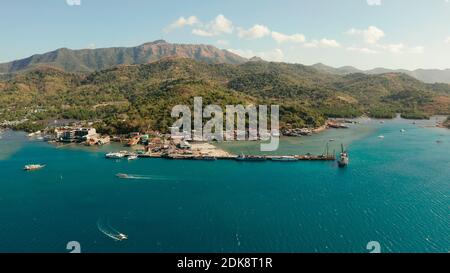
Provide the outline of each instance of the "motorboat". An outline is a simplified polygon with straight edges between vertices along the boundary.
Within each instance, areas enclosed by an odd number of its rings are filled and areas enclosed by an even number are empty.
[[[130,155],[130,157],[129,155],[127,159],[129,160],[129,161],[138,159],[138,156],[136,155]]]
[[[29,165],[25,165],[24,168],[25,171],[32,171],[41,169],[45,167],[47,165],[35,164],[31,164]]]
[[[127,179],[131,177],[127,174],[119,173],[115,175],[118,176],[116,177],[123,179]]]
[[[119,233],[117,237],[117,240],[121,241],[124,240],[128,240],[128,236],[122,233]]]
[[[121,152],[114,152],[112,153],[108,153],[104,156],[107,158],[112,159],[120,159],[125,157],[125,154]]]

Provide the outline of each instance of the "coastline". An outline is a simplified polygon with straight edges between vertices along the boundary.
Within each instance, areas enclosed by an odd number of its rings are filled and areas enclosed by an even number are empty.
[[[349,119],[329,119],[324,125],[311,129],[311,133],[299,136],[281,136],[281,146],[288,146],[295,145],[296,155],[315,154],[319,155],[323,154],[324,148],[326,143],[330,144],[330,151],[338,149],[341,142],[345,145],[352,143],[351,136],[359,125],[372,122],[374,124],[381,124],[386,121],[404,120],[406,124],[411,121],[398,116],[393,119],[375,119],[364,117]],[[198,157],[231,158],[243,153],[251,155],[270,155],[275,156],[276,154],[271,152],[263,153],[258,150],[261,141],[205,142],[193,142],[188,144],[191,146],[189,153],[178,149],[179,142],[175,142],[162,138],[161,145],[166,144],[172,145],[176,151],[173,155],[187,158]],[[63,148],[76,149],[101,152],[121,151],[125,150],[135,154],[143,153],[147,148],[147,146],[142,144],[127,146],[127,138],[121,138],[121,142],[114,142],[114,147],[109,144],[101,145],[86,145],[83,143],[68,142],[70,143],[49,142],[57,149]],[[425,127],[435,127],[448,129],[444,124],[444,116],[437,116],[428,120],[418,120],[410,124],[421,123]],[[154,153],[150,152],[143,154],[143,157],[161,157],[162,153]],[[28,134],[28,138],[24,132],[25,139],[43,139],[39,135]],[[292,151],[284,149],[280,154],[289,155],[293,155]],[[3,133],[7,131],[3,129]],[[298,142],[298,146],[294,144]],[[339,128],[346,128],[342,130]],[[339,131],[342,133],[335,133]]]
[[[432,129],[423,125],[433,125],[434,121],[412,123],[402,119],[381,123],[377,120],[369,120],[353,125],[347,130],[330,129],[307,137],[281,137],[279,153],[319,153],[330,138],[337,139],[329,145],[339,145],[341,141],[348,145],[352,162],[348,169],[339,170],[334,162],[276,163],[241,163],[224,160],[209,162],[191,160],[185,161],[155,159],[131,161],[123,160],[105,160],[103,151],[123,148],[117,142],[98,147],[72,145],[59,149],[38,141],[31,141],[5,161],[0,162],[6,176],[0,186],[6,201],[21,196],[31,202],[14,202],[11,208],[22,213],[6,215],[5,221],[24,227],[24,232],[36,234],[36,226],[26,224],[33,217],[38,217],[39,224],[52,223],[51,230],[39,234],[42,239],[35,243],[35,249],[52,251],[47,242],[60,246],[61,241],[53,235],[56,228],[64,236],[71,237],[81,226],[86,227],[87,235],[98,240],[95,244],[87,240],[85,244],[93,251],[101,251],[110,245],[95,228],[98,217],[109,217],[113,226],[127,234],[133,242],[129,251],[172,251],[176,249],[188,249],[194,251],[210,251],[223,247],[228,251],[237,250],[229,241],[237,232],[243,242],[241,251],[264,251],[280,244],[266,234],[282,234],[284,241],[279,251],[307,251],[311,249],[330,251],[330,244],[319,244],[313,239],[325,231],[307,222],[320,221],[333,238],[346,238],[334,240],[333,251],[357,250],[367,233],[380,231],[393,243],[392,251],[402,251],[411,223],[419,227],[407,251],[445,250],[448,245],[447,231],[444,227],[448,224],[446,200],[442,190],[447,185],[450,136],[450,131]],[[25,173],[20,167],[31,162],[47,164],[46,169],[33,173]],[[253,152],[248,145],[258,149],[259,142],[232,142],[228,144],[244,152]],[[68,203],[81,213],[72,229],[68,230],[65,224],[74,221],[72,215],[65,210]],[[230,219],[249,219],[239,223],[240,231],[234,231],[236,226],[223,226],[223,217]],[[301,236],[298,241],[289,239],[298,234],[299,222],[306,223],[301,227],[308,236]],[[4,229],[5,238],[12,237],[17,231],[11,224]],[[431,230],[437,234],[432,245],[422,236]],[[198,226],[207,231],[209,236],[192,237]],[[12,132],[0,145],[9,146],[8,141],[19,136]],[[368,217],[378,220],[374,231],[372,225],[366,225]],[[118,173],[127,174],[134,178],[124,180],[116,177]],[[401,229],[403,235],[399,236],[398,229],[392,229],[393,222]],[[376,138],[380,134],[385,135],[387,142]],[[21,242],[28,243],[29,237],[20,237]],[[419,212],[424,214],[421,218],[411,217]],[[47,208],[63,208],[54,210],[50,216]],[[274,216],[269,221],[264,217],[269,213]],[[208,244],[210,238],[216,238],[214,245]],[[200,239],[204,247],[195,249]],[[20,133],[21,139],[28,141],[25,134]],[[141,223],[143,229],[136,229],[136,223]],[[442,139],[444,143],[436,144],[435,139]],[[161,246],[155,246],[155,242],[161,240]],[[430,208],[437,214],[429,215]],[[418,211],[416,202],[422,202]],[[399,131],[406,128],[405,134]]]

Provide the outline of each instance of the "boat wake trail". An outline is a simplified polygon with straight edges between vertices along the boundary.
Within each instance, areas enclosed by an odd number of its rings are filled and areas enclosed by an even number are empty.
[[[97,222],[97,226],[98,230],[108,237],[116,241],[128,240],[128,236],[120,232],[111,226],[108,220],[103,219],[99,219]]]
[[[130,174],[126,174],[120,173],[116,175],[116,176],[121,179],[125,179],[144,180],[172,180],[169,178],[164,176],[146,175]]]

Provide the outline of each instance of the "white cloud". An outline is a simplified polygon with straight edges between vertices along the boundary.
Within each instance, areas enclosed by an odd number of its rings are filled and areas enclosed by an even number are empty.
[[[380,0],[366,0],[368,5],[371,6],[380,6],[382,3],[382,1]]]
[[[214,33],[222,33],[231,34],[233,31],[233,25],[231,21],[224,16],[224,15],[221,14],[217,16],[212,24],[211,29],[212,29]]]
[[[377,54],[381,52],[375,50],[363,47],[348,47],[347,50],[349,51],[361,53],[368,54]]]
[[[81,4],[81,0],[66,0],[67,5],[72,6],[80,6]]]
[[[195,16],[191,16],[187,18],[183,17],[181,17],[179,18],[167,27],[166,26],[166,31],[169,31],[177,28],[181,28],[187,26],[192,26],[200,23],[199,19]]]
[[[425,51],[423,46],[416,46],[408,49],[409,53],[416,54],[421,54],[425,52],[423,51]]]
[[[450,37],[448,37],[445,41],[446,44],[450,44]],[[449,0],[449,1],[450,1],[450,0]]]
[[[312,40],[304,44],[304,47],[309,48],[335,48],[340,47],[340,45],[336,40],[332,40],[324,38],[320,40]]]
[[[370,26],[366,29],[362,30],[353,28],[347,31],[346,33],[350,35],[355,35],[362,36],[366,43],[373,44],[377,43],[379,40],[385,36],[385,33],[380,29],[374,26]]]
[[[271,35],[274,40],[278,43],[292,42],[293,43],[302,43],[306,41],[305,36],[302,34],[298,34],[288,35],[273,31],[272,31]]]
[[[229,45],[229,41],[227,40],[219,40],[215,42],[219,45],[225,46]]]
[[[381,45],[377,45],[377,47],[381,48],[391,53],[398,54],[403,53],[405,48],[405,45],[403,43],[399,43],[397,44],[393,44]]]
[[[220,14],[214,19],[214,20],[208,23],[207,24],[193,30],[192,33],[196,35],[207,37],[217,36],[225,34],[231,34],[233,31],[233,24],[231,20],[227,19],[224,15]]]
[[[277,48],[272,50],[259,52],[255,52],[251,50],[237,49],[227,49],[231,52],[239,55],[243,57],[250,58],[256,56],[268,61],[275,61],[279,62],[284,60],[284,52],[280,49]]]
[[[340,47],[340,44],[335,40],[325,39],[325,38],[320,40],[320,45],[324,47]]]
[[[238,31],[238,35],[240,38],[251,39],[258,39],[268,35],[271,33],[268,27],[261,25],[257,24],[247,30],[240,28]]]
[[[402,54],[406,53],[415,54],[420,54],[424,53],[424,47],[420,46],[418,46],[410,47],[402,43],[399,43],[395,44],[377,44],[376,47],[385,51],[389,53],[396,54]]]
[[[355,35],[363,37],[364,42],[368,44],[368,47],[363,46],[361,47],[352,47],[346,48],[351,51],[355,51],[363,53],[378,53],[385,52],[395,54],[402,54],[406,53],[415,54],[420,54],[424,52],[424,47],[420,46],[416,46],[412,47],[407,45],[403,43],[396,43],[386,44],[378,42],[386,35],[381,29],[374,26],[370,26],[366,29],[357,29],[353,28],[345,32],[349,35]]]
[[[88,45],[88,49],[96,49],[96,44],[94,43],[92,43]]]
[[[199,36],[206,37],[211,37],[215,35],[211,32],[205,31],[207,30],[199,29],[193,29],[192,32],[192,34]]]

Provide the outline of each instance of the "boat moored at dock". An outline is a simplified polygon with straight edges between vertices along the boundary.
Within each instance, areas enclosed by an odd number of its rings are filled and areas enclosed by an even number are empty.
[[[264,156],[248,155],[240,154],[242,155],[237,156],[236,159],[238,161],[245,161],[260,162],[268,160],[266,159],[268,158]]]
[[[293,156],[275,156],[270,158],[273,161],[298,161],[299,159]]]
[[[106,158],[111,159],[121,159],[127,156],[127,153],[123,152],[110,152],[112,153],[107,153],[105,156]]]

